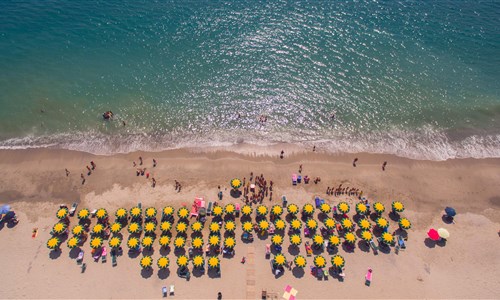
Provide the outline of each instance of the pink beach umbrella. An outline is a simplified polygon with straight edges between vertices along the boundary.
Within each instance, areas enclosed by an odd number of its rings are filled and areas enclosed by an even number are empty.
[[[440,238],[439,234],[437,230],[432,228],[433,229],[430,229],[427,233],[429,237],[430,238],[435,241],[438,241]]]
[[[287,285],[284,290],[284,293],[282,297],[287,300],[295,300],[297,295],[298,291],[289,285]]]

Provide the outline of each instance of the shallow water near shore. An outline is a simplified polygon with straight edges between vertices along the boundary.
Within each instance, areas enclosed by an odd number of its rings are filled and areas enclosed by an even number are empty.
[[[499,4],[495,2],[443,1],[437,3],[403,2],[338,3],[334,1],[288,4],[280,1],[256,2],[235,1],[207,3],[176,1],[162,2],[117,1],[72,3],[25,1],[4,1],[0,15],[0,25],[3,29],[0,38],[0,149],[52,147],[106,154],[144,150],[154,151],[185,147],[293,144],[307,148],[315,145],[323,151],[388,153],[411,158],[438,160],[469,157],[500,157],[500,71]],[[103,122],[101,114],[109,109],[117,116],[112,122]],[[259,122],[259,115],[267,115],[265,125]]]

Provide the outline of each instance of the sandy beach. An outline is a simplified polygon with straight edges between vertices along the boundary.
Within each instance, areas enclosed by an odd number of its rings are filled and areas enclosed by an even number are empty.
[[[14,227],[3,226],[0,230],[1,283],[0,298],[161,298],[161,287],[174,284],[176,299],[215,299],[219,290],[225,299],[260,299],[262,290],[266,290],[270,298],[281,299],[284,287],[289,284],[298,290],[298,299],[358,298],[497,298],[500,285],[500,259],[498,255],[500,222],[500,159],[461,159],[438,162],[411,160],[388,155],[354,154],[333,155],[320,152],[286,150],[284,159],[279,159],[279,148],[275,148],[276,155],[266,155],[258,148],[254,152],[190,149],[171,150],[158,153],[135,153],[100,156],[68,150],[41,149],[0,151],[0,204],[10,204],[21,221]],[[52,226],[58,221],[55,214],[60,204],[78,203],[78,210],[105,207],[112,216],[118,207],[130,208],[140,202],[144,208],[153,206],[160,210],[168,204],[178,208],[185,204],[190,207],[195,197],[204,197],[207,202],[216,201],[219,184],[223,192],[222,205],[243,201],[231,197],[229,183],[232,178],[249,179],[251,172],[274,182],[273,200],[264,199],[264,205],[281,204],[281,195],[286,195],[288,202],[297,204],[314,203],[314,197],[318,196],[335,205],[344,200],[351,204],[350,216],[354,215],[356,197],[343,195],[337,196],[326,195],[326,188],[340,185],[359,188],[370,202],[380,201],[389,208],[393,200],[402,201],[407,209],[401,214],[411,220],[413,226],[408,232],[407,248],[396,255],[394,247],[387,253],[374,254],[357,246],[352,254],[339,247],[338,251],[346,260],[344,282],[331,277],[320,281],[309,274],[312,258],[308,257],[304,275],[287,270],[276,279],[265,256],[265,245],[271,241],[257,238],[250,244],[241,243],[241,221],[237,219],[235,258],[221,260],[221,278],[210,278],[207,274],[192,277],[189,282],[177,276],[174,251],[167,255],[171,261],[168,273],[158,272],[156,261],[160,254],[155,240],[153,272],[143,272],[139,264],[140,257],[130,258],[125,250],[116,266],[91,260],[88,240],[82,247],[86,253],[87,270],[82,274],[64,241],[60,253],[52,256],[46,246]],[[451,234],[445,246],[426,241],[428,228],[446,228]],[[321,178],[321,182],[291,186],[291,173],[297,173],[299,165],[303,166],[302,175]],[[453,225],[442,221],[443,208],[453,206],[458,212]],[[137,176],[133,163],[142,157],[150,177]],[[91,160],[98,166],[82,185],[80,174],[86,172]],[[365,286],[364,276],[368,268],[373,268],[373,280],[370,287]],[[283,252],[288,259],[294,259],[288,250],[289,241],[286,235]],[[397,222],[390,220],[390,232],[397,230]],[[175,179],[182,184],[181,193],[175,190]],[[31,236],[33,227],[39,230],[36,239]],[[386,171],[380,169],[383,161],[388,161]],[[77,217],[71,217],[71,226],[78,223]],[[353,157],[358,157],[357,167],[352,166]],[[151,185],[151,177],[156,179],[156,188]],[[239,263],[243,256],[248,257],[245,264]],[[330,254],[324,253],[330,267]],[[209,231],[205,228],[203,233],[206,240]],[[306,255],[302,244],[299,254]],[[152,158],[159,163],[153,169]],[[129,235],[123,229],[125,240]],[[66,177],[65,168],[71,172]]]

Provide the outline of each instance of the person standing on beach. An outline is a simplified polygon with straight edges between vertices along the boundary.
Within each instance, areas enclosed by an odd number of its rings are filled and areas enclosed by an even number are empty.
[[[92,160],[90,163],[93,171],[94,169],[95,171],[96,165]]]
[[[356,167],[356,164],[358,160],[357,156],[353,161],[353,167]]]
[[[382,169],[384,172],[387,164],[387,161],[384,161],[382,165]]]
[[[299,165],[298,173],[301,173],[302,171],[302,164]]]
[[[152,177],[152,186],[154,189],[156,185],[156,181],[154,177]]]
[[[315,152],[316,150],[316,146],[314,144],[313,149],[312,151]]]
[[[65,170],[67,178],[69,176],[70,172],[67,168]]]
[[[82,184],[83,186],[86,180],[83,173],[81,173]]]
[[[218,292],[217,300],[221,300],[222,298],[222,293],[220,292]]]
[[[157,163],[157,162],[153,157],[153,167],[156,167]]]
[[[284,152],[285,151],[281,150],[280,157],[280,159],[283,159],[284,157]]]
[[[89,166],[86,166],[87,170],[88,170],[88,174],[86,174],[90,176],[91,174],[91,170]]]
[[[141,155],[139,158],[139,165],[142,165],[143,164],[143,160]]]

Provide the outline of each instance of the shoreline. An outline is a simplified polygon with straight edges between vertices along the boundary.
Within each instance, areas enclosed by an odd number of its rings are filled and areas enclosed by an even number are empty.
[[[13,207],[21,221],[16,227],[0,229],[0,236],[4,242],[0,248],[4,271],[0,276],[0,281],[12,288],[0,291],[1,298],[159,298],[164,285],[175,284],[177,299],[214,298],[220,290],[227,299],[259,298],[262,289],[281,297],[283,286],[290,284],[299,291],[298,297],[305,299],[348,298],[387,298],[389,289],[391,298],[494,298],[499,272],[491,262],[497,259],[496,250],[500,243],[497,232],[500,227],[500,197],[496,185],[500,180],[500,159],[458,159],[436,162],[365,153],[335,155],[318,152],[294,152],[285,148],[285,159],[279,159],[279,147],[266,149],[276,155],[247,155],[211,149],[183,149],[151,153],[141,152],[104,156],[75,151],[50,149],[0,150],[0,199]],[[257,239],[248,245],[240,241],[241,221],[237,220],[237,238],[236,255],[233,259],[222,258],[222,278],[211,278],[205,274],[186,282],[175,274],[177,268],[173,249],[167,256],[171,259],[168,276],[159,272],[155,264],[153,273],[146,276],[140,269],[138,257],[118,257],[118,265],[115,269],[110,264],[94,263],[90,258],[89,241],[84,246],[88,269],[84,275],[69,256],[73,255],[63,242],[59,256],[52,258],[46,246],[59,204],[78,202],[78,209],[105,207],[112,216],[118,207],[130,208],[140,202],[144,208],[154,206],[159,210],[166,205],[177,207],[191,204],[195,197],[204,197],[207,202],[217,199],[217,186],[221,185],[224,197],[220,204],[242,202],[229,195],[229,181],[233,178],[248,179],[250,172],[274,181],[274,200],[264,199],[264,205],[281,204],[281,196],[285,194],[289,202],[301,206],[319,196],[334,205],[347,200],[351,205],[350,217],[354,214],[355,197],[326,195],[326,188],[340,185],[360,188],[370,202],[380,201],[388,207],[393,200],[401,200],[405,205],[404,216],[410,219],[413,226],[408,232],[407,249],[397,254],[393,250],[376,256],[357,247],[353,254],[339,247],[338,253],[346,259],[346,281],[340,282],[333,278],[319,281],[309,275],[310,257],[305,273],[300,277],[288,270],[278,279],[272,275],[264,251],[269,239]],[[425,232],[431,227],[448,229],[452,235],[445,246],[428,245]],[[291,185],[291,173],[297,173],[300,163],[303,167],[302,175],[322,178],[320,183]],[[138,162],[139,155],[143,157],[144,165],[158,183],[154,189],[146,176],[136,176],[132,161]],[[458,212],[455,224],[446,224],[440,219],[445,206],[453,206]],[[82,186],[80,175],[93,160],[97,167]],[[363,286],[367,266],[374,269],[374,279],[371,287]],[[242,256],[256,257],[245,264],[239,263]],[[183,185],[179,194],[174,188],[174,179]],[[30,238],[33,227],[40,228],[36,239]],[[397,228],[396,221],[390,221],[390,233]],[[388,161],[386,172],[381,170],[382,161]],[[292,257],[285,243],[284,252],[288,259]],[[153,257],[155,263],[161,252],[155,250]],[[358,157],[357,168],[352,166],[353,157]],[[159,163],[152,168],[153,157]],[[65,167],[72,173],[66,178]],[[299,253],[305,256],[303,244]],[[77,222],[73,216],[71,226]],[[329,261],[330,255],[322,253]]]

